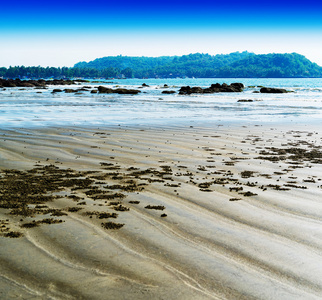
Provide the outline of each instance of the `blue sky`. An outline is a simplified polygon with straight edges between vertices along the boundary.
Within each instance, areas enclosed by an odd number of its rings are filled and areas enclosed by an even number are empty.
[[[7,67],[11,65],[71,66],[79,61],[88,61],[100,57],[114,55],[146,56],[179,55],[198,52],[212,54],[227,53],[246,50],[257,53],[278,53],[297,52],[322,66],[322,2],[309,0],[305,1],[223,1],[188,0],[184,1],[110,1],[96,0],[88,1],[80,0],[76,2],[59,0],[53,1],[38,1],[34,0],[24,1],[16,1],[1,3],[0,20],[0,66]]]

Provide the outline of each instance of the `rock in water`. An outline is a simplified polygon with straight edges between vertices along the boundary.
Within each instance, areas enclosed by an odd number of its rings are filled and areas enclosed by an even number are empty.
[[[173,94],[177,92],[170,90],[166,90],[168,91],[162,91],[162,94]]]
[[[180,88],[179,93],[181,95],[189,95],[195,93],[201,93],[199,94],[206,93],[211,93],[230,92],[242,92],[244,87],[245,86],[241,83],[233,83],[229,85],[225,83],[221,84],[217,83],[216,84],[212,84],[209,88],[204,89],[200,87],[196,87],[184,86]]]
[[[286,93],[288,92],[284,89],[276,88],[268,88],[264,87],[260,89],[260,92],[263,93]]]
[[[99,93],[109,93],[126,94],[137,94],[141,92],[139,90],[129,89],[120,88],[116,89],[106,88],[108,87],[99,86],[98,89]]]

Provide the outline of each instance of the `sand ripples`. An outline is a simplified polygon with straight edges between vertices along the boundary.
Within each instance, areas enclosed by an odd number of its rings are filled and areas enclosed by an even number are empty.
[[[157,129],[117,128],[106,130],[55,129],[22,133],[9,132],[1,139],[2,150],[1,155],[8,160],[2,163],[2,168],[16,169],[21,159],[20,168],[30,170],[37,162],[38,167],[25,175],[43,174],[60,180],[61,190],[52,194],[60,196],[35,209],[30,203],[27,216],[20,216],[17,210],[12,215],[8,209],[1,208],[2,231],[0,256],[1,264],[0,295],[8,299],[16,293],[26,298],[45,299],[192,299],[319,299],[322,293],[321,194],[322,173],[316,158],[300,157],[294,165],[294,158],[283,159],[276,154],[274,160],[258,159],[259,151],[265,150],[268,144],[280,149],[297,148],[320,151],[321,137],[310,130],[290,131],[252,126],[251,128],[218,128],[214,129],[188,128]],[[104,229],[101,222],[114,221],[125,225],[119,229]],[[8,230],[20,230],[25,237],[12,239],[5,237]],[[37,226],[21,229],[20,224],[32,221],[31,213],[36,213]],[[56,214],[47,225],[38,221],[49,212]],[[3,190],[10,189],[5,181],[10,172],[1,174]],[[56,218],[64,222],[49,225]],[[18,177],[26,173],[11,173]],[[50,163],[57,167],[46,167]],[[62,180],[58,175],[67,177]]]

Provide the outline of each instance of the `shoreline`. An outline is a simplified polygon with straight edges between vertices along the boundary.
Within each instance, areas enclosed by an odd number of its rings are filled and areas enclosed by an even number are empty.
[[[0,220],[7,230],[22,232],[23,237],[11,238],[0,236],[1,258],[0,295],[9,298],[16,294],[35,298],[76,299],[114,299],[134,297],[138,299],[164,298],[175,299],[269,299],[273,297],[281,299],[318,299],[322,291],[321,255],[322,245],[321,216],[322,172],[320,168],[321,126],[286,123],[233,124],[217,122],[217,126],[202,126],[195,124],[175,127],[135,126],[48,128],[0,131],[0,170],[3,185],[8,188],[9,177],[4,171],[9,168],[25,172],[14,175],[20,180],[27,176],[33,186],[37,185],[34,176],[47,176],[51,183],[60,178],[61,183],[45,185],[47,195],[60,196],[37,205],[44,206],[33,216],[12,215],[9,209],[0,208]],[[40,223],[45,218],[63,221],[56,224]],[[32,228],[20,227],[33,221],[39,222]],[[120,229],[103,228],[103,222],[108,227],[119,223]],[[33,210],[36,204],[28,203],[28,207]],[[53,212],[66,214],[52,217]],[[291,152],[293,147],[304,151]],[[318,154],[313,158],[312,149]]]

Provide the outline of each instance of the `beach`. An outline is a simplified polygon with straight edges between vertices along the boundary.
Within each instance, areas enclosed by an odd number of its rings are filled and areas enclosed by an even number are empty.
[[[1,1],[0,13],[0,300],[322,300],[322,1],[112,1]]]
[[[322,201],[322,177],[321,126],[317,124],[269,123],[254,122],[247,124],[217,122],[212,125],[145,126],[77,126],[12,129],[2,130],[0,134],[1,224],[0,249],[0,298],[5,299],[284,299],[322,299]]]

